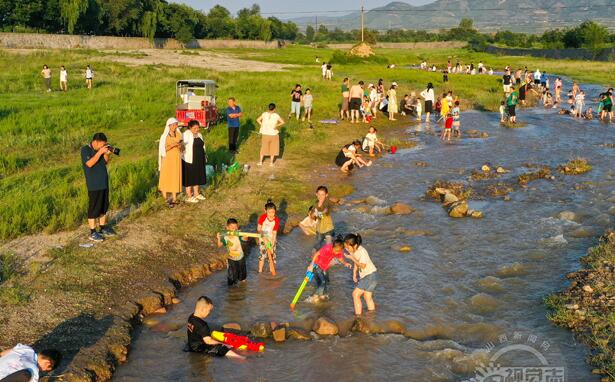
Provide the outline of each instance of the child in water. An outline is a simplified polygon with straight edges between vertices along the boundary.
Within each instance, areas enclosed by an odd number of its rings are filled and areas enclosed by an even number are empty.
[[[318,219],[316,215],[316,211],[314,206],[310,206],[308,210],[308,214],[299,224],[299,226],[304,233],[304,234],[308,236],[312,236],[316,234],[316,232],[318,225]]]
[[[452,116],[450,113],[446,115],[445,125],[443,130],[442,131],[441,139],[444,140],[450,141],[451,140],[451,136],[453,124],[454,121]]]
[[[211,330],[205,320],[209,315],[213,309],[213,302],[207,296],[202,296],[197,300],[194,313],[189,317],[187,325],[187,337],[188,341],[187,348],[189,352],[199,352],[214,356],[242,359],[246,358],[236,353],[228,346],[216,340],[211,337]]]
[[[226,225],[227,233],[226,235],[217,234],[217,242],[218,248],[225,246],[228,252],[227,275],[227,282],[229,287],[239,282],[245,281],[247,277],[247,272],[246,261],[241,243],[241,240],[248,241],[247,237],[240,237],[236,234],[239,232],[239,226],[237,220],[233,218],[229,218]]]
[[[328,188],[322,184],[316,191],[316,202],[314,206],[314,213],[318,219],[316,231],[316,241],[313,250],[313,254],[317,251],[325,244],[331,244],[333,240],[335,227],[331,215],[332,204],[329,199]]]
[[[374,157],[375,155],[374,151],[376,150],[378,153],[382,152],[384,148],[384,144],[378,139],[377,134],[377,129],[372,126],[369,130],[365,137],[363,150],[368,150],[370,157]]]
[[[460,124],[460,109],[459,105],[460,103],[457,99],[454,103],[454,108],[452,109],[453,125],[453,135],[457,137],[461,137]]]
[[[505,107],[505,102],[503,101],[501,101],[499,109],[500,115],[501,117],[500,121],[501,123],[505,123],[506,122],[505,113],[506,108]]]
[[[327,290],[329,282],[328,270],[334,258],[348,268],[352,268],[352,265],[344,260],[344,242],[340,236],[331,244],[326,244],[315,253],[307,270],[313,272],[314,276],[314,281],[316,285],[316,290],[314,295],[308,298],[308,302],[316,302],[328,300]]]
[[[276,253],[277,235],[280,225],[280,219],[276,216],[277,208],[270,198],[265,205],[265,213],[258,218],[257,232],[263,235],[259,244],[260,250],[258,272],[262,273],[264,266],[265,259],[268,259],[270,272],[275,276],[276,274],[275,266],[276,262]]]
[[[362,237],[358,234],[348,234],[344,239],[344,246],[349,255],[344,256],[354,263],[353,272],[353,281],[357,284],[352,294],[354,306],[355,314],[362,315],[362,297],[365,301],[369,311],[375,311],[375,304],[373,298],[373,293],[377,285],[377,277],[376,273],[377,269],[374,265],[367,251],[362,245]]]

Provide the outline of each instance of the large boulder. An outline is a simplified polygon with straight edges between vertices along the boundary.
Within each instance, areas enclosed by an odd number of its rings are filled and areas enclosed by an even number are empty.
[[[445,193],[443,197],[443,202],[446,206],[447,205],[457,202],[459,200],[458,197],[451,193]]]
[[[339,329],[333,320],[323,316],[317,319],[313,326],[312,330],[319,335],[323,336],[334,335],[339,334]]]
[[[468,205],[466,201],[458,201],[452,204],[451,204],[449,208],[448,209],[448,213],[450,217],[455,218],[461,218],[466,216],[468,211]]]
[[[311,337],[309,331],[305,329],[297,327],[291,327],[293,326],[286,328],[286,332],[289,339],[302,340],[302,341],[311,340]]]

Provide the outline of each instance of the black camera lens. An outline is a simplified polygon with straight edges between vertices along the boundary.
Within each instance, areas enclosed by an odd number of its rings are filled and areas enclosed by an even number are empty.
[[[116,147],[111,146],[109,145],[108,147],[109,151],[115,155],[119,156],[120,154],[120,149]]]

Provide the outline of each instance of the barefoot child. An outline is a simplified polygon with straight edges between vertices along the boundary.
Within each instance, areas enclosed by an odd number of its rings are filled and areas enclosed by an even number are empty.
[[[248,241],[247,237],[240,237],[236,234],[239,230],[239,226],[237,220],[233,218],[228,218],[226,227],[228,234],[223,236],[219,232],[217,235],[217,242],[218,248],[223,246],[227,247],[228,255],[227,278],[228,286],[231,286],[239,282],[245,281],[247,277],[247,272],[246,261],[241,243],[241,240]]]
[[[365,137],[365,143],[367,147],[363,149],[365,150],[367,148],[369,152],[370,157],[374,157],[375,155],[374,151],[376,150],[379,153],[383,151],[384,147],[383,143],[378,139],[377,134],[377,129],[372,126],[369,130]]]
[[[360,168],[365,166],[369,166],[368,167],[372,165],[372,161],[371,160],[367,161],[364,160],[361,154],[359,154],[359,150],[361,149],[361,142],[357,140],[356,139],[348,148],[348,150],[350,154],[354,164],[358,165]]]
[[[310,89],[308,88],[307,88],[303,97],[304,117],[303,115],[302,121],[304,121],[307,119],[308,122],[312,122],[311,121],[313,102],[313,96]]]
[[[454,108],[452,109],[453,123],[453,135],[457,137],[461,137],[460,124],[460,109],[459,105],[460,103],[457,99],[454,103]]]
[[[331,215],[332,206],[330,201],[327,187],[321,184],[316,191],[316,202],[314,206],[314,213],[318,219],[316,230],[316,241],[313,250],[313,254],[317,251],[325,244],[332,244],[334,233],[334,224]]]
[[[501,101],[499,109],[500,114],[501,118],[500,121],[501,123],[505,123],[506,122],[505,113],[505,101]]]
[[[310,302],[324,301],[328,299],[327,290],[329,282],[328,270],[334,258],[348,268],[352,268],[351,264],[345,261],[344,256],[344,242],[340,236],[331,244],[327,244],[315,253],[307,270],[313,272],[314,276],[314,281],[316,285],[316,290],[314,295],[309,298]]]
[[[357,234],[347,234],[344,240],[344,246],[346,250],[350,255],[345,255],[345,257],[354,263],[353,272],[353,281],[357,284],[352,294],[354,304],[355,314],[362,315],[362,303],[361,298],[363,297],[367,305],[368,311],[375,311],[375,304],[373,300],[373,293],[377,284],[377,277],[376,273],[377,269],[372,262],[368,253],[365,248],[361,246],[362,242],[361,236]]]
[[[231,358],[244,359],[244,357],[236,353],[227,346],[220,342],[215,340],[211,336],[211,330],[205,320],[213,309],[213,302],[207,296],[201,296],[197,301],[194,313],[189,317],[187,325],[188,349],[191,352],[199,352],[214,356]]]
[[[453,118],[451,114],[450,113],[446,115],[445,125],[443,130],[442,131],[441,139],[444,140],[450,141],[451,139],[451,135],[453,124]]]
[[[257,232],[263,235],[263,236],[259,244],[260,250],[258,272],[262,273],[264,266],[265,260],[267,257],[269,264],[269,269],[272,275],[276,275],[275,265],[276,263],[276,251],[277,235],[280,225],[280,219],[276,216],[277,208],[270,198],[265,205],[265,213],[258,218]]]

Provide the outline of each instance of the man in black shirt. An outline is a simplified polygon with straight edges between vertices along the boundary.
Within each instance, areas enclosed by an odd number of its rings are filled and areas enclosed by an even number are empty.
[[[108,174],[106,165],[110,159],[110,152],[107,142],[107,137],[102,133],[96,133],[93,137],[91,143],[81,148],[81,158],[88,191],[89,202],[88,211],[88,225],[90,229],[89,239],[93,241],[99,242],[103,241],[105,236],[111,236],[115,235],[114,230],[106,225],[106,216],[109,206],[109,189]],[[100,232],[96,232],[96,220],[98,219],[100,228]]]
[[[213,302],[207,296],[201,296],[197,301],[194,312],[188,319],[187,327],[188,349],[192,352],[202,352],[214,356],[244,359],[244,357],[236,353],[226,345],[216,340],[211,337],[211,330],[205,319],[210,314],[213,309]]]
[[[503,76],[503,91],[508,94],[510,92],[511,84],[512,86],[511,80],[511,76],[510,71],[508,68]]]

